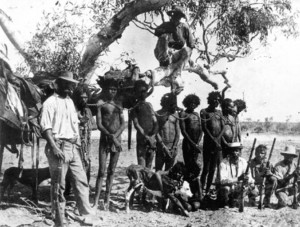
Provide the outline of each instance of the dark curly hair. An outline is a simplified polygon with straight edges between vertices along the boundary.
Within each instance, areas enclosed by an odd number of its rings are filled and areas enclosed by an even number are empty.
[[[247,108],[246,103],[246,102],[240,99],[237,99],[233,101],[234,104],[237,108],[237,114],[238,114]]]
[[[99,78],[97,81],[97,82],[102,89],[104,89],[104,90],[109,88],[110,87],[114,87],[118,88],[119,83],[116,79],[112,78],[108,78],[100,77]]]
[[[184,99],[182,103],[183,103],[184,107],[186,107],[186,108],[190,105],[188,104],[195,103],[198,107],[200,104],[200,99],[197,95],[193,94],[188,94],[190,95],[187,95]]]
[[[256,147],[255,152],[255,153],[260,152],[263,150],[267,150],[267,146],[263,144],[260,144],[260,145]]]
[[[86,84],[79,84],[74,90],[72,95],[72,99],[76,107],[79,109],[83,108],[81,101],[81,95],[85,93],[86,93],[88,97],[90,93],[89,90],[88,85]]]
[[[172,93],[167,93],[163,95],[161,99],[161,102],[160,103],[162,107],[168,107],[174,104],[176,104],[176,95]]]
[[[232,99],[228,98],[225,98],[223,101],[222,99],[221,108],[224,113],[224,110],[226,110],[226,108],[231,102],[232,104]]]
[[[143,80],[137,80],[136,82],[135,80],[134,86],[134,90],[136,90],[140,87],[144,87],[148,90],[149,89],[149,85]]]
[[[207,101],[208,99],[208,104],[212,103],[213,101],[217,99],[221,100],[221,96],[220,92],[216,91],[213,91],[209,93],[208,96]]]

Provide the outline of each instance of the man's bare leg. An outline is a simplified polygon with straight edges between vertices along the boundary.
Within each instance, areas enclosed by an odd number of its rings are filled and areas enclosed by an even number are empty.
[[[106,185],[106,193],[104,203],[105,203],[104,208],[106,211],[109,207],[110,197],[113,181],[114,177],[115,169],[116,168],[120,153],[118,152],[111,152],[110,161],[108,168],[107,174]]]
[[[98,174],[96,182],[96,193],[95,200],[93,206],[97,208],[98,206],[100,196],[102,188],[103,181],[105,174],[106,166],[107,154],[103,147],[100,147],[99,152],[99,167]]]

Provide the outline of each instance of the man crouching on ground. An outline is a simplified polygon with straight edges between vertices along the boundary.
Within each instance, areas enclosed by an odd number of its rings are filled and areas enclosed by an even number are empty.
[[[51,191],[52,213],[55,214],[56,226],[58,226],[57,221],[64,223],[65,205],[65,201],[64,194],[67,170],[70,169],[74,182],[75,195],[77,199],[77,206],[80,214],[86,216],[92,214],[93,212],[89,202],[89,189],[86,175],[80,156],[79,119],[74,104],[70,97],[71,94],[75,85],[78,81],[74,80],[72,72],[65,72],[60,75],[56,81],[57,87],[55,93],[46,100],[43,105],[40,122],[42,132],[44,137],[47,141],[45,152],[49,163],[51,178]],[[57,202],[53,200],[58,196]],[[58,190],[55,186],[59,185]]]
[[[238,141],[233,143],[228,143],[228,147],[229,155],[224,159],[222,161],[220,165],[220,172],[219,181],[220,185],[218,197],[220,203],[220,207],[224,207],[226,208],[231,207],[235,207],[235,200],[237,200],[240,194],[240,185],[241,187],[240,181],[246,181],[249,185],[249,189],[247,192],[248,196],[252,193],[251,189],[254,188],[254,180],[251,176],[250,171],[247,176],[245,173],[247,166],[247,161],[243,158],[238,156],[242,150],[242,146]]]

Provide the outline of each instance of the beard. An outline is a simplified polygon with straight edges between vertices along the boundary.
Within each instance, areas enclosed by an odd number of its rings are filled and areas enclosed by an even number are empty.
[[[69,89],[64,89],[63,91],[67,96],[71,97],[73,93],[73,90]]]

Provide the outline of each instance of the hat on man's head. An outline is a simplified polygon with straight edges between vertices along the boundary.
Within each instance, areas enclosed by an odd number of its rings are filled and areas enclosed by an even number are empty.
[[[228,148],[233,149],[242,149],[243,147],[243,145],[239,142],[232,142],[234,143],[229,143],[227,144]]]
[[[167,14],[167,15],[172,16],[176,14],[181,16],[182,17],[186,18],[186,16],[182,7],[174,5],[172,6],[172,10],[168,11]]]
[[[291,145],[287,145],[289,146],[286,146],[284,151],[280,153],[282,154],[280,155],[288,155],[296,157],[298,156],[296,150],[295,146]]]
[[[65,71],[63,72],[59,75],[58,79],[60,79],[75,83],[79,83],[79,81],[75,80],[73,76],[73,73],[69,71]]]

